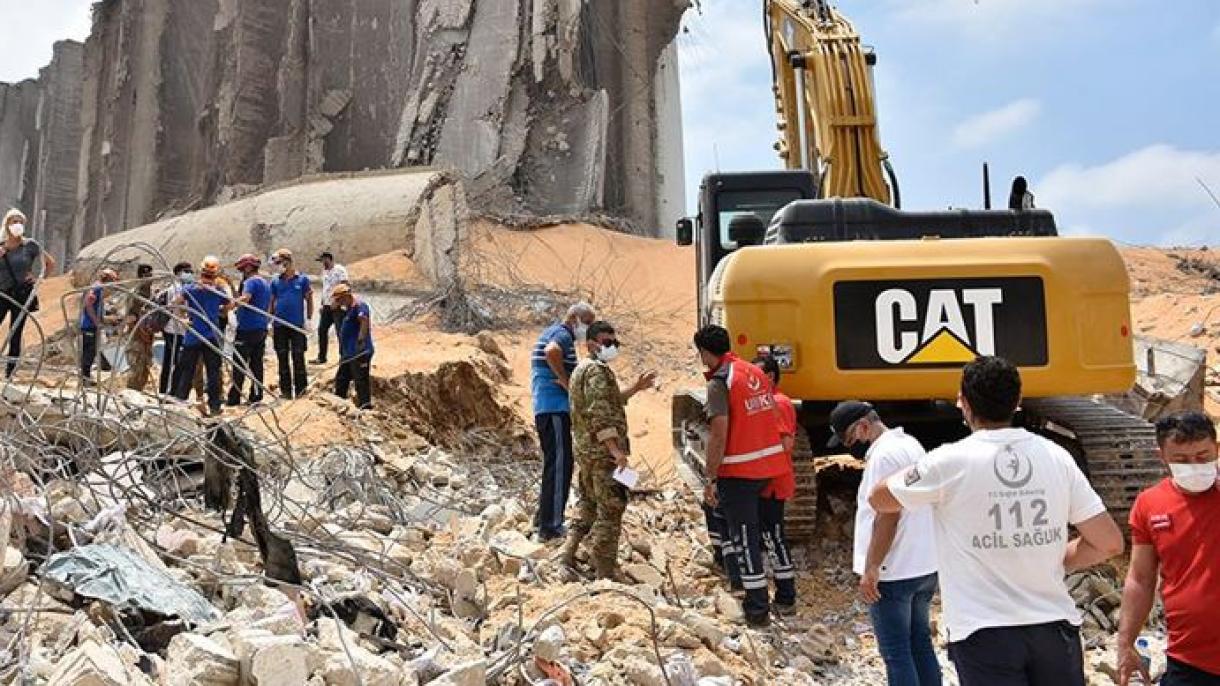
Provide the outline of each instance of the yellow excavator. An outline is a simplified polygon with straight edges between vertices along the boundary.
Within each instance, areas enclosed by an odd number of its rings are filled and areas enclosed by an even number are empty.
[[[1105,239],[1059,237],[1052,213],[1044,210],[903,211],[897,178],[879,141],[873,77],[876,56],[863,46],[853,24],[824,0],[764,0],[764,22],[773,69],[782,171],[708,174],[701,184],[697,216],[678,221],[678,244],[694,246],[697,258],[699,322],[726,326],[741,357],[774,356],[782,370],[781,389],[799,403],[802,430],[795,456],[799,493],[788,509],[788,528],[794,539],[810,538],[826,520],[842,517],[817,498],[829,432],[827,415],[836,402],[851,398],[872,401],[886,421],[906,428],[929,448],[966,435],[955,401],[962,365],[980,355],[1001,355],[1021,367],[1025,397],[1018,421],[1068,448],[1120,522],[1140,490],[1162,476],[1150,424],[1094,399],[1096,395],[1128,392],[1135,380],[1127,271],[1116,248]],[[702,390],[676,394],[673,407],[674,440],[681,462],[699,477],[707,433]]]

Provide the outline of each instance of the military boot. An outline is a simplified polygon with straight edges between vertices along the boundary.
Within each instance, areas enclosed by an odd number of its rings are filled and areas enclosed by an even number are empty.
[[[577,555],[580,544],[580,538],[569,533],[562,550],[560,561],[563,565],[574,569],[577,565]]]

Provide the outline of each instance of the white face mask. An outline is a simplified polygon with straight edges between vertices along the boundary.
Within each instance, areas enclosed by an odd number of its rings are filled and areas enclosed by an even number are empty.
[[[25,226],[23,223],[14,223],[9,226],[8,230],[11,235],[16,238],[20,238],[24,236]]]
[[[1183,490],[1192,493],[1202,493],[1214,487],[1220,474],[1217,461],[1201,464],[1168,463],[1174,483]]]
[[[619,350],[617,346],[602,346],[598,351],[597,356],[600,361],[606,363],[610,363],[619,356]]]
[[[588,325],[582,324],[577,324],[572,331],[577,342],[586,340],[588,329]]]

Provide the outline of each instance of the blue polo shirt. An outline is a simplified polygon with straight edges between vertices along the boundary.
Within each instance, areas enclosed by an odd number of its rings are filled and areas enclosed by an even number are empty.
[[[372,336],[371,316],[369,306],[364,301],[357,301],[354,306],[347,310],[346,314],[340,326],[339,336],[341,358],[345,360],[361,355],[372,355],[374,351]],[[369,328],[363,347],[358,344],[362,318],[369,320]]]
[[[221,307],[230,299],[225,293],[210,285],[198,283],[186,287],[183,292],[190,319],[190,325],[183,343],[185,347],[201,347],[205,340],[216,344],[220,335],[218,330]]]
[[[271,282],[271,291],[275,298],[275,308],[274,315],[278,318],[300,328],[304,328],[306,324],[305,317],[305,298],[311,291],[309,278],[300,272],[289,278],[280,275]]]
[[[558,384],[556,376],[547,363],[545,349],[552,342],[558,344],[563,354],[564,366],[570,376],[578,363],[573,331],[560,322],[545,329],[539,337],[533,349],[531,360],[531,386],[534,414],[557,413],[570,413],[570,405],[567,391]]]
[[[96,313],[99,317],[104,316],[105,305],[103,299],[103,286],[99,285],[95,285],[84,293],[82,297],[82,303],[79,324],[80,331],[97,331],[97,323],[88,316],[88,309],[91,304],[96,303]]]
[[[242,294],[250,296],[250,302],[238,308],[236,318],[238,332],[251,331],[266,331],[270,318],[264,312],[268,311],[272,295],[271,287],[267,280],[260,276],[254,276],[245,280],[242,286]]]

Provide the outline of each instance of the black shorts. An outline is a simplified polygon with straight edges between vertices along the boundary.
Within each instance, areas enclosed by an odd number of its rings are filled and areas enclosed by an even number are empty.
[[[1085,686],[1082,647],[1079,628],[1065,621],[1044,624],[980,629],[964,640],[950,643],[949,652],[962,686]]]

